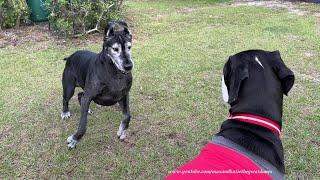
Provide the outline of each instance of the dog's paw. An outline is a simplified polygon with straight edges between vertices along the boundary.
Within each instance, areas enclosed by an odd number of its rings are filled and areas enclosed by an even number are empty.
[[[76,147],[76,146],[78,142],[78,141],[73,138],[73,135],[72,135],[68,137],[67,140],[67,145],[69,149],[77,148]]]
[[[68,111],[66,112],[62,112],[61,115],[62,120],[65,119],[67,119],[71,117],[71,113]]]
[[[125,128],[124,130],[124,125],[123,127],[122,122],[119,127],[119,130],[117,131],[117,135],[120,140],[123,141],[126,137],[127,133]]]
[[[126,134],[127,136],[126,130],[122,130],[124,131],[119,132],[119,130],[117,134],[119,139],[122,141],[126,138]]]
[[[95,113],[90,109],[88,109],[88,113],[89,115],[93,115]]]

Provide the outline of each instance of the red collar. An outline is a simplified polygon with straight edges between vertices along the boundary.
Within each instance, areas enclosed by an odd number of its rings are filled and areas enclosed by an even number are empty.
[[[277,135],[280,136],[281,134],[280,126],[275,122],[271,120],[260,116],[249,114],[236,114],[232,115],[230,114],[228,118],[228,119],[241,121],[244,122],[253,124],[262,126],[266,128],[267,128],[273,132]]]

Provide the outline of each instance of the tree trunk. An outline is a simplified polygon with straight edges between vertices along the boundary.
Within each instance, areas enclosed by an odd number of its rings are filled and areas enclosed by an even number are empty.
[[[3,19],[2,14],[1,7],[2,9],[2,7],[0,5],[0,22],[3,22],[4,17]],[[1,29],[2,23],[0,23],[0,31],[2,31],[2,27]]]
[[[21,13],[20,11],[16,20],[16,24],[15,27],[16,29],[19,28],[20,25]]]

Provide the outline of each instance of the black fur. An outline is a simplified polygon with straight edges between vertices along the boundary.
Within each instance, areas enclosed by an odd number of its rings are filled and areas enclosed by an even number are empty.
[[[112,61],[108,54],[108,49],[115,42],[119,43],[124,49],[124,42],[131,42],[132,38],[128,30],[124,30],[119,32],[114,31],[115,22],[110,22],[106,28],[106,33],[109,32],[108,36],[105,34],[102,51],[99,54],[88,51],[77,51],[69,57],[65,58],[66,64],[63,74],[62,80],[63,88],[63,111],[64,113],[69,111],[68,103],[71,97],[73,96],[75,87],[78,86],[82,88],[83,92],[79,93],[78,97],[81,107],[81,115],[78,130],[73,136],[74,140],[78,141],[82,138],[86,131],[87,120],[87,116],[90,102],[93,101],[99,105],[110,106],[119,103],[122,109],[124,116],[122,122],[126,130],[128,128],[131,117],[129,109],[129,93],[132,83],[132,76],[131,72],[132,64],[130,57],[125,53],[121,54],[121,58],[124,59],[124,68],[127,72],[121,72]],[[127,29],[127,26],[123,28]]]
[[[224,66],[223,72],[225,81],[229,94],[229,103],[231,107],[228,111],[232,114],[243,113],[247,113],[264,117],[272,120],[282,126],[283,94],[287,94],[293,86],[294,80],[294,75],[292,71],[286,67],[280,56],[279,51],[270,52],[261,50],[249,50],[231,56]],[[284,164],[283,149],[281,141],[278,136],[269,130],[260,126],[232,120],[226,120],[221,127],[221,131],[216,135],[220,135],[244,147],[270,162],[272,164],[280,171],[284,173],[285,169]],[[257,57],[263,66],[263,67],[255,61],[255,57]]]

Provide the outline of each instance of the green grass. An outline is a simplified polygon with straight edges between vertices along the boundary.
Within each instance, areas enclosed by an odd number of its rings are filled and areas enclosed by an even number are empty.
[[[95,114],[89,117],[87,133],[75,150],[67,151],[66,138],[76,130],[80,113],[76,97],[71,100],[70,107],[73,114],[72,118],[65,121],[59,120],[62,107],[62,97],[61,76],[64,66],[62,59],[78,49],[87,49],[97,52],[101,49],[101,42],[89,43],[84,39],[84,45],[77,45],[68,41],[65,46],[59,45],[49,36],[42,42],[30,42],[19,44],[15,47],[0,48],[0,65],[1,69],[0,84],[0,178],[65,178],[82,179],[93,178],[116,179],[161,179],[170,171],[194,157],[200,149],[219,129],[227,113],[228,108],[222,101],[220,93],[220,81],[223,65],[228,56],[243,50],[252,49],[280,50],[284,61],[296,73],[296,82],[292,90],[284,100],[284,120],[282,140],[284,145],[287,179],[319,179],[320,145],[320,86],[319,82],[320,58],[320,33],[319,18],[312,16],[298,16],[281,9],[269,9],[261,7],[233,6],[229,3],[213,1],[178,1],[128,1],[125,13],[134,34],[133,56],[135,61],[134,80],[131,95],[131,109],[133,118],[130,125],[128,139],[124,142],[120,142],[115,135],[122,116],[117,107],[98,107],[92,104]],[[319,6],[310,5],[312,11],[319,10]],[[307,10],[308,6],[304,5],[302,9]]]

